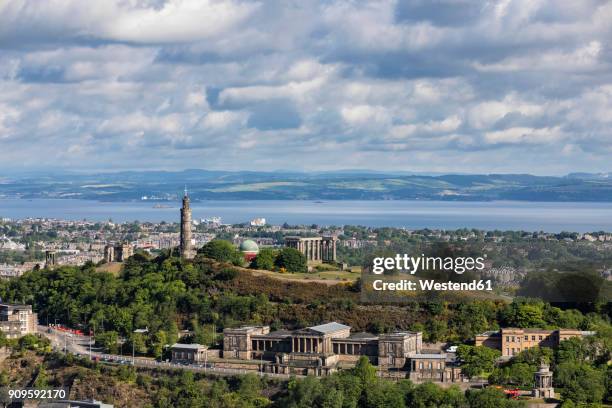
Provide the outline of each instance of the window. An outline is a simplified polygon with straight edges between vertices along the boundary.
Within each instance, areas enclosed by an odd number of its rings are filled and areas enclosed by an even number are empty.
[[[428,364],[428,369],[430,369],[430,371],[433,367],[432,363],[430,361]]]
[[[529,337],[528,335],[525,335],[524,338],[525,341],[528,341]]]
[[[542,335],[540,335],[539,338],[539,340],[542,340]]]
[[[419,365],[419,369],[421,369],[421,371],[424,367],[424,366],[423,362],[420,362]]]
[[[509,342],[510,341],[510,337],[508,336],[506,336],[506,342]]]
[[[535,341],[536,340],[536,336],[534,334],[532,337],[532,341]]]

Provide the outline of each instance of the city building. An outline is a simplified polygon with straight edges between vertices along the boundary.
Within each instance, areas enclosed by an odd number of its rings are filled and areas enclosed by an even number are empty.
[[[205,361],[207,356],[208,347],[204,345],[196,344],[189,344],[175,343],[171,348],[172,361],[175,362],[200,363]]]
[[[37,314],[32,312],[32,305],[6,304],[0,304],[0,330],[4,333],[7,338],[11,339],[18,338],[24,335],[31,334],[36,332],[36,327],[38,323]]]
[[[451,382],[460,381],[460,372],[444,354],[422,354],[422,332],[396,332],[377,336],[369,333],[351,333],[350,326],[334,322],[289,331],[285,330],[270,331],[269,326],[247,326],[225,329],[222,355],[223,359],[250,361],[259,365],[259,369],[264,372],[321,376],[330,374],[340,369],[354,366],[363,355],[387,373],[392,371],[418,381],[438,381]],[[429,362],[434,360],[436,364],[430,368]]]
[[[182,202],[182,207],[180,211],[180,256],[184,259],[192,259],[195,255],[192,242],[192,233],[191,229],[192,221],[192,211],[190,207],[190,200],[186,188]]]
[[[245,261],[249,262],[255,258],[259,252],[259,247],[255,241],[247,239],[241,242],[239,246],[239,250],[243,253]]]
[[[475,337],[475,346],[485,346],[501,351],[503,357],[512,357],[523,351],[536,346],[543,347],[556,348],[561,341],[574,337],[582,337],[595,334],[594,332],[571,329],[565,329],[551,330],[528,328],[524,329],[520,328],[503,328],[499,331],[491,331],[480,334]]]
[[[266,219],[264,218],[256,218],[250,221],[250,226],[255,226],[257,227],[266,225]]]
[[[411,381],[418,382],[430,381],[435,382],[457,382],[461,381],[461,369],[457,366],[448,360],[448,355],[443,353],[439,354],[427,353],[423,354],[411,353],[407,356],[410,363],[410,372],[409,377]]]
[[[123,262],[133,255],[133,246],[128,243],[123,243],[119,244],[110,244],[105,246],[104,251],[104,258],[105,262],[109,263],[114,262]]]
[[[285,246],[299,250],[306,258],[308,263],[336,263],[336,251],[338,239],[334,236],[318,237],[310,237],[288,236],[285,239]]]

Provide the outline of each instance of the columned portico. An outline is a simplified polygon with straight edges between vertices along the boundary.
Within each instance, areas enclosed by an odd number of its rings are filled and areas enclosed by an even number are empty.
[[[337,238],[333,236],[327,237],[285,237],[285,245],[298,250],[304,255],[309,263],[317,263],[321,262],[328,263],[332,263],[336,262],[336,256]]]

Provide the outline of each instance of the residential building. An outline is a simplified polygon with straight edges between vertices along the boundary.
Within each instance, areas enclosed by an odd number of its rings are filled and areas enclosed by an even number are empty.
[[[6,304],[0,304],[0,331],[4,332],[5,336],[10,339],[18,338],[24,335],[34,333],[36,332],[36,327],[38,322],[37,318],[37,314],[32,312],[32,305]]]
[[[491,331],[480,334],[475,337],[475,346],[485,346],[496,349],[501,351],[503,357],[511,357],[516,355],[523,351],[536,346],[543,347],[556,348],[561,341],[574,337],[582,337],[594,334],[594,332],[574,329],[563,329],[551,330],[532,328],[503,328],[499,331]]]

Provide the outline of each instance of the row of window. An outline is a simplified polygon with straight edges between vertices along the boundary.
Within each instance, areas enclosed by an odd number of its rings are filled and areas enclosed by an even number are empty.
[[[506,342],[516,342],[516,341],[520,342],[521,340],[521,336],[506,336]],[[544,339],[543,335],[538,335],[538,340],[541,341]],[[524,337],[524,341],[529,341],[529,335],[525,335]],[[536,335],[532,335],[531,338],[532,342],[536,340]],[[550,336],[546,336],[545,339],[548,340]]]
[[[434,363],[430,362],[427,363],[421,362],[418,363],[419,370],[424,370],[426,365],[428,370],[432,370],[434,366]],[[443,368],[443,363],[441,362],[437,362],[436,364],[437,366],[438,371],[439,370]],[[413,362],[413,369],[416,369],[416,362]]]

